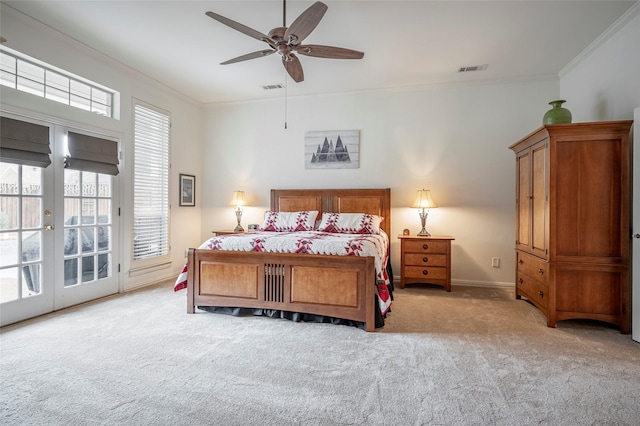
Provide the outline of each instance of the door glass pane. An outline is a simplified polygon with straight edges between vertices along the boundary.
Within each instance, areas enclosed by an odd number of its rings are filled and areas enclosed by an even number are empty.
[[[0,199],[0,229],[5,230],[13,230],[18,228],[18,209],[19,197],[10,197],[2,196]]]
[[[27,265],[23,266],[23,281],[27,289],[23,292],[22,296],[25,297],[36,295],[41,293],[41,277],[40,270],[41,264],[36,264]]]
[[[64,196],[80,196],[80,172],[76,170],[68,169],[64,169]]]
[[[82,282],[94,281],[94,256],[86,256],[82,258]]]
[[[19,193],[19,187],[18,183],[19,175],[19,166],[15,164],[4,163],[0,163],[0,194],[14,195]]]
[[[98,234],[98,251],[105,251],[110,250],[110,231],[111,227],[107,226],[101,226],[97,228]]]
[[[74,285],[78,283],[78,261],[77,257],[72,259],[66,259],[64,262],[64,286],[66,287]]]
[[[36,167],[22,166],[22,195],[42,195],[42,168]]]
[[[98,182],[99,186],[98,195],[100,197],[104,197],[111,198],[111,182],[112,178],[111,175],[99,174],[98,177]]]
[[[42,209],[41,207],[42,199],[39,197],[22,197],[22,229],[37,228],[41,228],[41,213]]]
[[[96,196],[96,173],[83,171],[82,174],[82,196]]]
[[[22,262],[32,262],[41,260],[41,253],[42,239],[41,231],[36,231],[32,232],[22,232],[23,239],[22,244]]]
[[[78,228],[70,228],[64,230],[64,252],[65,256],[78,255]]]
[[[107,199],[98,199],[98,223],[103,224],[111,223],[111,200]]]
[[[89,227],[85,228],[81,228],[82,232],[82,253],[90,253],[94,251],[95,244],[94,231],[95,227]]]
[[[20,298],[19,287],[20,283],[19,276],[19,268],[14,267],[12,268],[0,269],[0,303],[16,300]]]
[[[0,244],[2,245],[2,249],[0,252],[0,267],[14,265],[18,264],[18,240],[19,236],[18,232],[8,232],[0,234]]]
[[[109,276],[109,263],[110,254],[101,254],[99,255],[98,256],[98,278],[105,278]]]
[[[64,222],[65,226],[78,225],[79,211],[79,200],[71,198],[65,198],[64,205]]]
[[[86,225],[95,224],[96,199],[82,199],[82,225]]]

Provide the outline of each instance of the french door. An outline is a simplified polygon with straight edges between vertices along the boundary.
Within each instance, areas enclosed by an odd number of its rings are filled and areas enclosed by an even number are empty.
[[[68,127],[50,124],[51,165],[45,168],[4,162],[0,162],[0,325],[6,325],[118,292],[118,231],[119,225],[117,176],[81,170],[75,170],[63,167]]]

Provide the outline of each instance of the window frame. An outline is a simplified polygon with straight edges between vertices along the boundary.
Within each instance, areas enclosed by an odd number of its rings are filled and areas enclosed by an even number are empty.
[[[171,259],[171,187],[170,183],[171,167],[170,161],[171,145],[171,114],[167,111],[134,98],[132,101],[132,160],[131,223],[130,257],[131,263],[130,276],[134,276],[155,269],[170,267]],[[164,181],[163,194],[165,198],[162,202],[166,211],[166,253],[153,256],[147,256],[140,258],[136,258],[136,245],[135,241],[137,228],[136,223],[137,219],[140,214],[136,208],[136,189],[140,183],[136,178],[136,154],[140,155],[137,149],[138,136],[136,132],[136,125],[138,122],[138,108],[142,108],[153,113],[162,115],[166,121],[166,144],[164,152],[166,162],[166,166],[161,173],[164,173]],[[149,164],[149,156],[144,157],[144,164]]]
[[[5,63],[0,61],[0,85],[6,87],[66,105],[84,111],[119,120],[119,110],[118,106],[120,99],[119,92],[29,56],[5,46],[0,46],[0,53],[14,60],[13,69],[5,69]],[[40,78],[27,72],[29,69],[42,74]],[[66,79],[66,88],[54,80]],[[89,92],[81,93],[79,87],[86,87]],[[5,77],[12,76],[11,80]]]

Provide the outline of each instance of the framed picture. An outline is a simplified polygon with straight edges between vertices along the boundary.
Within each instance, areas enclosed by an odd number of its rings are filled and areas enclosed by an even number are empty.
[[[359,168],[359,148],[360,134],[359,130],[344,130],[340,131],[313,131],[305,133],[305,169],[336,169]]]
[[[195,176],[191,175],[181,174],[179,175],[180,181],[179,189],[180,193],[179,206],[195,206]]]

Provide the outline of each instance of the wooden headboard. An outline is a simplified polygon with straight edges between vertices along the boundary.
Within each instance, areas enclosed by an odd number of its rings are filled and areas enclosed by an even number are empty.
[[[383,189],[271,189],[270,209],[274,211],[293,211],[316,210],[320,212],[349,213],[362,213],[378,215],[384,218],[380,226],[389,236],[391,231],[390,208],[390,188]]]

